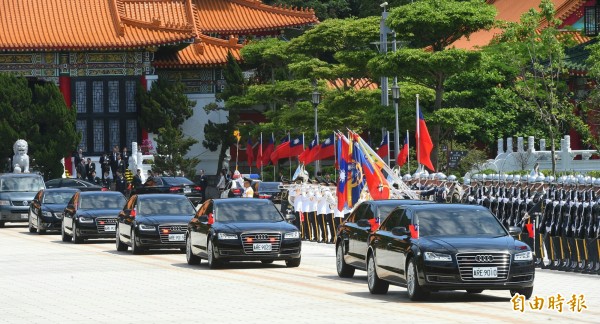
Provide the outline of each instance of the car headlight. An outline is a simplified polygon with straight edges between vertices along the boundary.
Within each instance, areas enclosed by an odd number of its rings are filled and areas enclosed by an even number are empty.
[[[297,239],[301,236],[300,235],[299,231],[295,231],[293,232],[289,232],[284,234],[284,239]]]
[[[442,253],[432,252],[425,252],[424,255],[424,260],[427,261],[452,261],[452,259],[451,255]]]
[[[90,223],[94,222],[94,218],[86,217],[79,217],[78,220],[79,222],[84,223]]]
[[[140,230],[145,231],[153,231],[157,228],[153,225],[140,224],[139,227]]]
[[[0,200],[0,206],[8,206],[10,205],[10,201],[8,200]]]
[[[514,260],[517,261],[532,261],[533,259],[533,255],[531,251],[528,251],[524,252],[516,253],[514,256]]]
[[[64,217],[64,213],[58,212],[59,213],[55,213],[55,216],[59,219],[63,219]]]
[[[51,217],[53,216],[51,212],[47,211],[43,211],[42,214],[42,216],[47,217]]]
[[[218,233],[218,239],[223,240],[227,240],[236,239],[239,237],[235,234],[227,233]]]

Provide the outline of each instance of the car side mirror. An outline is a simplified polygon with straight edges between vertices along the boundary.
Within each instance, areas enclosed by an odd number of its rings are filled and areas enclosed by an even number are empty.
[[[410,234],[409,230],[405,227],[394,227],[393,229],[392,227],[391,233],[395,236],[406,236]]]
[[[295,220],[296,218],[294,214],[288,213],[285,217],[286,221],[291,222]]]
[[[361,220],[358,220],[356,224],[358,225],[356,226],[363,227],[369,227],[370,229],[371,225],[368,220],[364,219],[359,219]]]
[[[510,226],[508,230],[510,235],[512,236],[516,236],[522,233],[522,231],[520,227]]]
[[[208,221],[208,215],[203,215],[199,217],[198,220],[199,222],[203,223],[207,223]]]

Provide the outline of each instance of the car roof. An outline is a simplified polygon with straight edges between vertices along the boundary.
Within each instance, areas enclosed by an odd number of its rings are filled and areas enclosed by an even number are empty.
[[[44,192],[76,192],[80,191],[79,189],[71,187],[60,187],[56,188],[50,188],[44,189]]]
[[[104,195],[123,195],[121,192],[117,191],[82,191],[81,193],[80,191],[80,196],[85,196]]]
[[[3,173],[5,174],[0,174],[0,177],[8,177],[6,178],[13,177],[41,177],[41,175],[34,173]]]
[[[225,199],[214,199],[213,202],[215,205],[226,204],[272,204],[271,200],[266,199],[250,198],[227,198]]]
[[[368,203],[376,206],[387,205],[411,205],[428,204],[433,204],[433,202],[424,200],[419,200],[399,199],[389,199],[385,200],[371,200],[363,202],[364,203]]]
[[[415,205],[411,206],[411,209],[418,210],[431,210],[448,209],[452,209],[456,210],[460,209],[487,210],[488,210],[486,207],[478,205],[457,204],[437,203],[433,203],[431,204],[427,204]]]
[[[186,198],[187,200],[187,197],[183,195],[179,194],[163,193],[152,193],[150,194],[145,194],[137,195],[139,201],[140,200],[144,200],[165,198],[179,198],[177,199]]]

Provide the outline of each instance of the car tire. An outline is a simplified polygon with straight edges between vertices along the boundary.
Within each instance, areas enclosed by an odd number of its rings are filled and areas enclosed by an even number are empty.
[[[532,295],[533,291],[533,287],[526,287],[528,288],[516,289],[512,290],[511,288],[510,292],[511,296],[513,296],[517,294],[517,293],[524,296],[526,298],[524,299],[529,299]]]
[[[136,255],[140,254],[144,252],[144,249],[137,244],[136,239],[135,230],[132,229],[131,236],[131,246],[132,254]]]
[[[28,222],[28,231],[31,233],[36,233],[37,231],[37,230],[33,225],[32,220],[31,222],[31,217],[29,217]]]
[[[197,265],[201,263],[201,258],[193,254],[191,246],[191,239],[189,235],[186,238],[186,247],[185,251],[186,255],[186,260],[188,265]]]
[[[367,281],[370,294],[387,294],[389,287],[389,283],[379,278],[376,271],[375,263],[373,255],[369,253],[367,261]]]
[[[120,241],[120,231],[118,226],[117,225],[116,232],[116,250],[119,251],[127,251],[128,249],[128,245]]]
[[[218,268],[221,264],[222,263],[217,260],[216,259],[214,253],[214,247],[212,241],[213,240],[209,237],[207,244],[207,256],[208,266],[210,269],[214,269]]]
[[[299,267],[301,263],[301,257],[299,257],[299,258],[287,260],[285,262],[287,267],[293,268],[294,267]]]
[[[4,221],[0,221],[0,228],[4,228],[5,226],[5,222]]]
[[[266,264],[271,264],[275,261],[273,260],[261,260],[261,263]]]
[[[483,289],[468,289],[465,291],[469,294],[478,294],[483,292]]]
[[[39,235],[42,235],[46,233],[46,230],[42,229],[42,226],[39,219],[38,220],[37,227],[37,231]]]
[[[72,229],[73,235],[73,242],[76,244],[80,244],[84,243],[84,239],[77,234],[76,222],[77,221],[73,220],[73,225]]]
[[[71,242],[72,238],[73,237],[67,234],[66,234],[64,226],[64,222],[61,226],[61,237],[63,242]]]
[[[407,276],[406,280],[407,284],[407,290],[409,298],[413,301],[422,300],[428,298],[429,292],[420,286],[418,279],[418,274],[414,259],[409,259],[408,264],[406,272]]]
[[[347,264],[344,259],[344,243],[342,240],[338,240],[341,242],[337,245],[336,250],[336,267],[338,276],[342,278],[352,278],[354,275],[356,269],[353,267]]]

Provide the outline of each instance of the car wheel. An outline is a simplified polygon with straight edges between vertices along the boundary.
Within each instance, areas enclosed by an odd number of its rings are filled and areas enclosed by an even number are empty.
[[[524,296],[526,298],[524,299],[529,299],[532,295],[533,291],[533,287],[528,287],[526,288],[510,290],[511,297],[512,296],[513,296],[517,294],[517,293]]]
[[[469,294],[478,294],[483,292],[483,289],[468,289],[465,291]]]
[[[213,244],[211,238],[209,238],[207,244],[207,254],[208,260],[207,258],[209,268],[211,269],[215,269],[219,267],[220,263],[221,262],[217,261],[214,255],[214,249]]]
[[[37,228],[38,234],[41,235],[46,233],[46,230],[42,229],[42,226],[40,221],[38,217]]]
[[[73,242],[76,244],[80,244],[84,242],[84,239],[80,237],[81,236],[77,234],[76,222],[74,219],[73,224],[72,230],[73,234]]]
[[[429,296],[429,292],[422,288],[418,282],[417,271],[414,260],[410,258],[406,272],[407,276],[407,291],[410,299],[414,301],[424,299]]]
[[[116,232],[116,250],[119,251],[127,251],[128,247],[125,243],[121,242],[120,237],[120,231],[118,226],[117,225]]]
[[[344,278],[352,278],[355,272],[355,268],[347,264],[344,259],[344,242],[340,240],[341,241],[338,245],[336,249],[336,267],[338,276]]]
[[[144,252],[144,249],[139,246],[136,240],[135,230],[132,229],[131,236],[131,246],[132,254],[140,254]]]
[[[31,220],[31,217],[29,217],[28,222],[28,229],[30,233],[34,233],[38,231],[37,230],[35,227],[34,228]]]
[[[5,222],[4,221],[0,221],[0,228],[4,228],[5,226]]]
[[[369,290],[371,294],[386,294],[389,288],[389,283],[379,278],[376,271],[375,263],[373,255],[369,255],[367,262],[367,281]]]
[[[188,235],[186,239],[186,250],[185,248],[186,256],[186,260],[189,266],[190,265],[195,265],[200,264],[201,260],[199,257],[193,254],[191,246],[191,239],[189,235]]]
[[[64,222],[61,226],[61,237],[63,242],[70,242],[72,238],[70,235],[66,234],[64,226]]]
[[[264,264],[271,264],[275,261],[273,260],[262,260],[260,261]]]
[[[301,263],[301,258],[299,257],[300,258],[287,260],[285,262],[287,267],[299,267]]]

